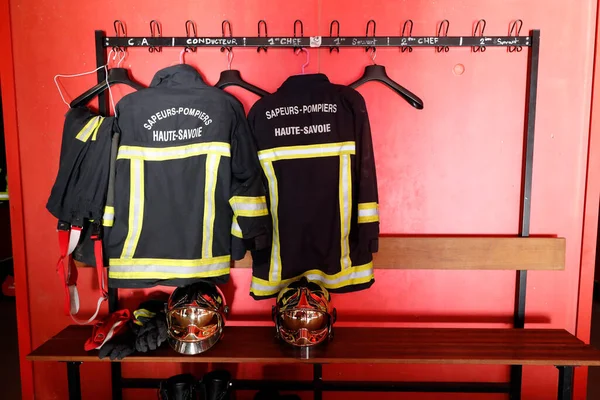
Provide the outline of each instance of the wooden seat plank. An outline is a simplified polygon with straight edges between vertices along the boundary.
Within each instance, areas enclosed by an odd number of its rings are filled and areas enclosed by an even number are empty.
[[[447,270],[564,270],[565,264],[565,253],[566,243],[564,238],[514,237],[459,237],[380,237],[379,252],[374,255],[374,267],[380,269],[424,269]],[[247,254],[244,259],[235,263],[235,268],[251,268],[251,257]]]
[[[167,346],[150,353],[131,355],[122,362],[261,363],[294,363],[353,364],[364,363],[401,364],[472,364],[600,366],[600,351],[585,344],[564,330],[524,329],[486,329],[400,328],[336,328],[334,340],[326,345],[311,349],[310,359],[300,359],[300,354],[295,350],[274,340],[274,327],[226,327],[225,334],[221,341],[205,353],[195,356],[186,356],[176,353]],[[32,352],[26,359],[33,361],[109,361],[98,359],[97,352],[85,352],[82,345],[91,334],[91,327],[70,326]]]

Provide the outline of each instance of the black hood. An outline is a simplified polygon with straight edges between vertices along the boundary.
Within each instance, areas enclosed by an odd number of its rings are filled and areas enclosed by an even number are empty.
[[[205,87],[206,85],[199,73],[194,67],[186,64],[179,64],[165,68],[157,72],[153,78],[150,87],[188,88],[195,87]]]

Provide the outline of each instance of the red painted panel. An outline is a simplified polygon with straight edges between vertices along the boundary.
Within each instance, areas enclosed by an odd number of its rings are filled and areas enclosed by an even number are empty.
[[[230,19],[235,35],[255,35],[257,20],[266,19],[270,35],[290,35],[295,18],[303,19],[306,34],[328,34],[330,20],[339,19],[342,35],[363,33],[368,19],[377,19],[377,34],[399,34],[405,17],[415,20],[414,35],[434,35],[438,21],[449,18],[451,35],[469,35],[477,18],[488,18],[486,34],[507,34],[509,20],[523,18],[524,32],[534,28],[542,29],[542,44],[532,207],[532,234],[553,234],[567,238],[567,269],[563,272],[530,272],[527,312],[530,326],[559,327],[576,333],[577,321],[591,317],[588,310],[578,315],[592,68],[596,1],[584,0],[575,8],[566,0],[515,0],[508,2],[484,0],[402,2],[326,1],[180,1],[175,8],[162,1],[130,2],[11,0],[16,92],[18,116],[32,343],[34,348],[70,322],[61,313],[62,291],[54,269],[57,252],[53,220],[44,207],[57,168],[63,115],[66,109],[51,81],[55,73],[76,73],[95,68],[93,29],[112,31],[112,20],[122,18],[132,36],[148,35],[148,21],[156,17],[163,25],[163,35],[184,35],[184,20],[195,19],[200,35],[219,36],[221,19]],[[379,178],[383,233],[450,234],[515,234],[518,229],[519,187],[525,103],[526,54],[490,48],[483,54],[473,54],[467,49],[451,49],[449,53],[436,54],[433,49],[417,49],[411,53],[379,48],[376,62],[386,65],[389,75],[424,99],[425,109],[418,112],[382,85],[370,84],[360,88],[370,112]],[[377,282],[370,291],[333,297],[343,325],[375,324],[431,326],[510,326],[516,274],[509,272],[417,271],[377,271]],[[357,373],[365,378],[382,376],[424,380],[460,380],[507,379],[507,368],[412,367],[388,368],[363,366],[324,368],[327,378],[346,379]],[[289,50],[272,50],[258,55],[254,49],[236,49],[233,64],[249,82],[274,91],[288,75],[299,73],[305,57]],[[362,49],[344,49],[338,54],[312,49],[308,72],[325,72],[333,82],[352,83],[370,61]],[[225,290],[232,307],[232,323],[268,323],[271,301],[256,302],[248,296],[249,271],[237,270]],[[125,62],[136,79],[147,84],[158,69],[178,62],[180,50],[164,48],[161,54],[150,54],[144,49],[132,49]],[[37,399],[63,398],[66,391],[65,372],[52,363],[35,365],[34,382]],[[549,398],[556,388],[556,372],[552,368],[525,368],[525,399]],[[202,49],[186,55],[187,62],[197,67],[209,82],[215,83],[228,61],[218,49]],[[84,365],[84,398],[107,398],[109,374],[106,366]],[[292,377],[307,374],[303,369],[286,370],[267,366],[241,366],[235,371],[244,377],[265,374]],[[184,366],[148,366],[124,369],[127,376],[165,376],[186,370]],[[80,279],[84,310],[93,309],[93,271],[84,271]],[[71,98],[93,85],[94,75],[61,82]],[[248,109],[256,99],[253,95],[234,90]],[[135,305],[142,293],[124,292],[125,304]],[[452,72],[457,63],[466,67],[459,77]],[[125,398],[140,398],[148,392],[133,391]],[[117,98],[127,91],[114,89]],[[331,393],[326,398],[342,397]],[[418,398],[441,398],[424,395]]]

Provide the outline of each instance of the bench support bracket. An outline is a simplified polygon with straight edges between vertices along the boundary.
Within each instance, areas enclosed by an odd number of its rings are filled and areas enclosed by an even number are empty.
[[[573,389],[574,367],[572,366],[558,366],[559,374],[558,396],[558,400],[572,400],[573,396]]]
[[[69,400],[81,400],[81,394],[80,371],[80,366],[83,362],[67,362],[67,372],[68,382]]]

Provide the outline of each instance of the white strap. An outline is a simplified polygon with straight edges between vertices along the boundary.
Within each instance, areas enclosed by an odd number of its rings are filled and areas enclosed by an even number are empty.
[[[85,321],[77,319],[73,314],[74,313],[71,313],[71,317],[74,322],[80,325],[88,325],[95,321],[96,318],[99,313],[102,303],[108,299],[104,297],[100,297],[97,303],[97,307],[94,314],[87,320]]]
[[[72,286],[68,286],[68,287],[70,294],[70,311],[71,315],[76,314],[79,312],[80,303],[79,300],[79,296],[78,291],[76,285],[70,285]]]
[[[69,242],[68,251],[67,255],[71,255],[74,250],[79,242],[81,234],[81,228],[77,227],[71,227],[70,234]]]

